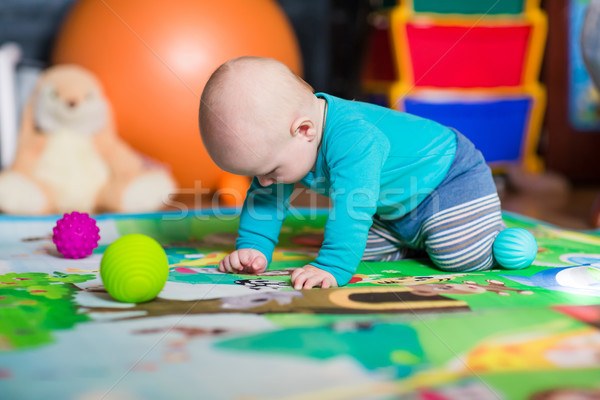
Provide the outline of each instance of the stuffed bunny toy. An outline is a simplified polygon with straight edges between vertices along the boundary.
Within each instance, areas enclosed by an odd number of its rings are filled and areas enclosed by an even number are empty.
[[[0,212],[29,215],[77,211],[90,213],[107,211],[122,212],[140,212],[163,208],[168,195],[175,190],[175,183],[166,167],[139,154],[117,136],[109,103],[97,78],[85,69],[74,65],[57,65],[46,70],[41,76],[23,112],[14,164],[0,173]]]

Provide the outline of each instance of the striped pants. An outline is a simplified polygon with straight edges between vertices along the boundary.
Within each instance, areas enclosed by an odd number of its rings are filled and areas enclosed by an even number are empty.
[[[367,246],[363,255],[363,260],[372,261],[391,261],[410,257],[412,252],[418,251],[425,252],[436,266],[441,270],[454,272],[463,271],[478,271],[491,269],[495,264],[492,252],[492,245],[497,234],[505,228],[501,214],[500,202],[497,193],[488,195],[441,211],[425,219],[415,238],[409,242],[401,240],[389,227],[385,222],[375,219],[368,235]]]

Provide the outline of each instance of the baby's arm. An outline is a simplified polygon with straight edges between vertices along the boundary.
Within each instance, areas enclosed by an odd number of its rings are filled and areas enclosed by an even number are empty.
[[[373,131],[358,142],[341,142],[337,147],[338,157],[332,157],[328,164],[330,179],[330,195],[332,206],[325,228],[324,239],[318,257],[310,265],[332,276],[339,287],[345,285],[350,281],[360,262],[367,242],[368,232],[372,224],[372,218],[376,211],[380,190],[381,169],[389,151],[389,143]],[[311,286],[311,281],[302,281],[302,275],[298,275],[294,286]],[[324,276],[319,272],[311,269],[313,275]]]
[[[289,205],[289,198],[293,189],[293,184],[278,184],[263,188],[255,177],[248,191],[241,213],[238,232],[239,236],[236,242],[236,251],[228,255],[219,269],[225,272],[235,272],[244,271],[252,273],[263,273],[271,261],[273,252],[278,240],[279,233]],[[262,259],[259,263],[256,258]]]

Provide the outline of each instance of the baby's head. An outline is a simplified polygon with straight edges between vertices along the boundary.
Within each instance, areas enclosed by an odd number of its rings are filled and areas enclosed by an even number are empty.
[[[199,115],[200,129],[203,142],[213,161],[223,170],[238,175],[257,176],[263,187],[277,181],[287,183],[297,182],[312,168],[316,159],[321,133],[323,113],[322,103],[313,93],[312,88],[285,65],[272,59],[256,57],[240,57],[229,61],[219,67],[209,79],[202,94]]]

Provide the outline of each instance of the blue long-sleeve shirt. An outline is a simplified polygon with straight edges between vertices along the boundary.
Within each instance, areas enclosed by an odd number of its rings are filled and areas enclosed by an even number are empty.
[[[362,258],[373,216],[377,214],[383,219],[398,219],[417,207],[443,180],[453,160],[456,148],[456,136],[452,130],[433,121],[368,103],[345,100],[323,93],[315,94],[327,101],[326,123],[314,170],[308,173],[299,183],[330,198],[332,206],[325,226],[324,241],[317,257],[311,264],[332,274],[340,286],[348,283]],[[255,177],[249,189],[242,211],[236,248],[254,248],[262,252],[270,263],[288,207],[294,184],[278,184],[262,187]]]

